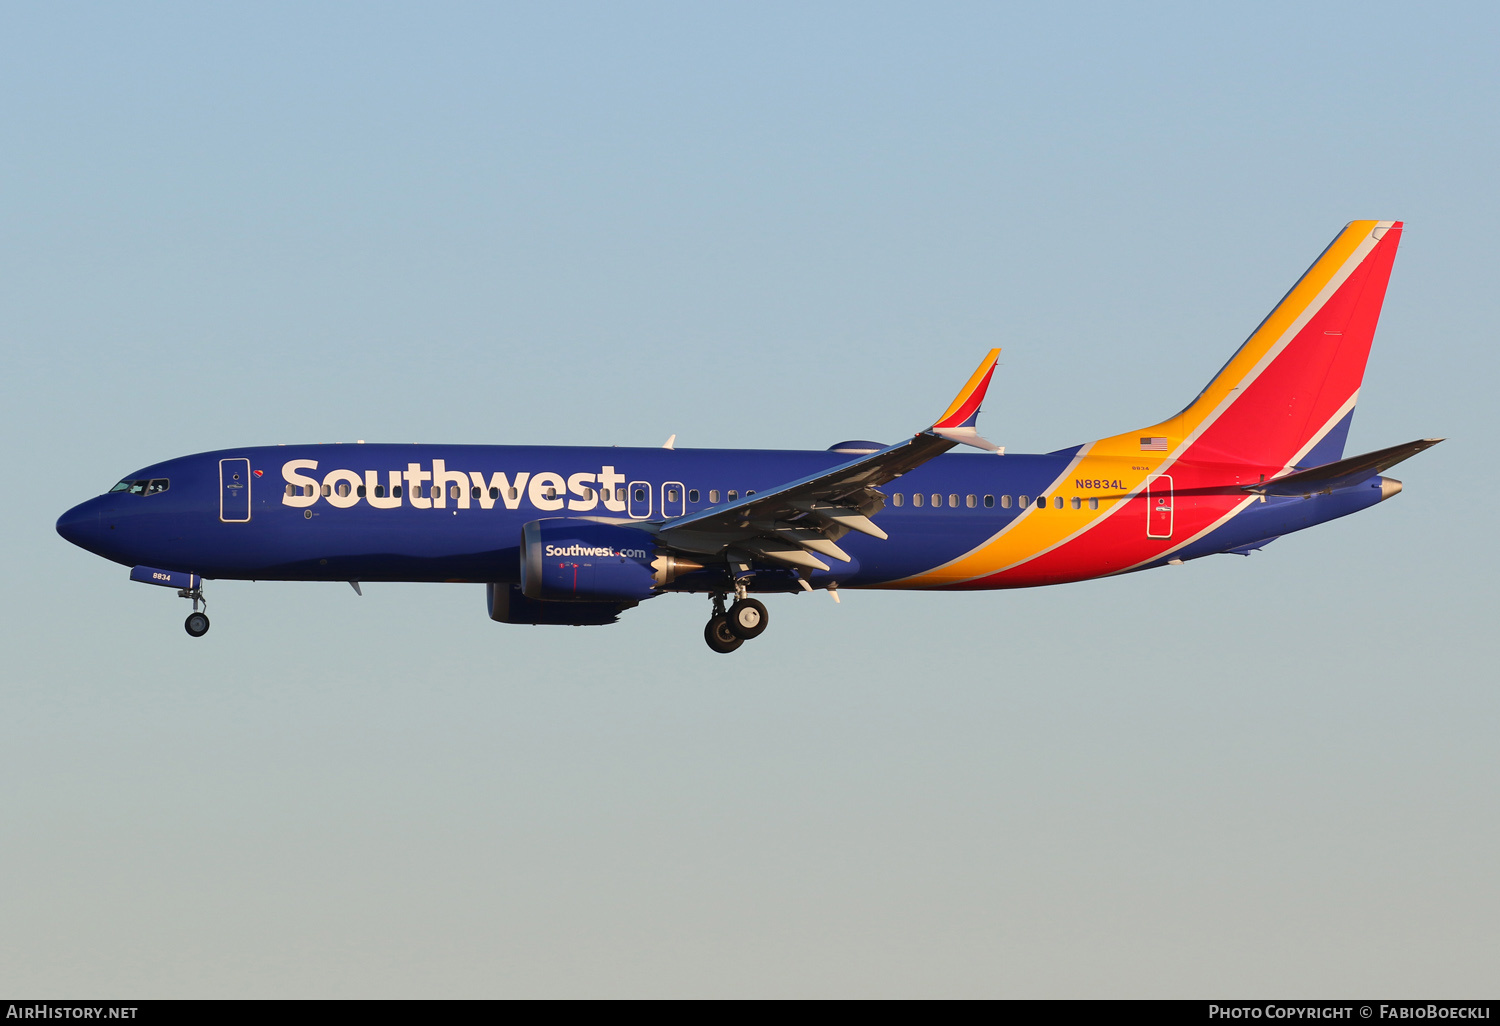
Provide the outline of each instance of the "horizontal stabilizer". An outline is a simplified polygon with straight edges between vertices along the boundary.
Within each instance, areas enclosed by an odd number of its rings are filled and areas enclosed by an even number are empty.
[[[1358,483],[1393,466],[1441,442],[1441,438],[1418,440],[1289,474],[1265,483],[1244,486],[1244,491],[1267,495],[1303,495],[1315,492],[1324,492]]]

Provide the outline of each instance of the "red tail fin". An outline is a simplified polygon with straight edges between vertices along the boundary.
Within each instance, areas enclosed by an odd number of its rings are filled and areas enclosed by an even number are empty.
[[[1177,458],[1278,467],[1305,465],[1316,447],[1316,461],[1337,460],[1360,387],[1402,228],[1401,221],[1354,221],[1339,234],[1186,411],[1168,421],[1121,438],[1140,438],[1140,446],[1173,453]]]

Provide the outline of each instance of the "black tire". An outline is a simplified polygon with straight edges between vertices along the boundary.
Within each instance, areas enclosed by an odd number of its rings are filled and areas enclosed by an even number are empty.
[[[210,620],[203,612],[193,612],[185,619],[184,628],[189,635],[195,638],[201,637],[207,633],[210,627]]]
[[[716,614],[708,621],[704,632],[706,644],[714,651],[721,654],[733,652],[743,644],[743,640],[731,631],[728,617],[724,614]]]
[[[729,629],[738,637],[744,640],[751,640],[763,633],[768,624],[768,611],[760,601],[748,598],[735,602],[727,612]]]

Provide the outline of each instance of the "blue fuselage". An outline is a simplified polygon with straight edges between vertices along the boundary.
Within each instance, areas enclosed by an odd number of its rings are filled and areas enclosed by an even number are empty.
[[[833,451],[709,450],[604,447],[330,444],[234,449],[182,457],[143,468],[126,481],[165,482],[165,486],[112,492],[87,501],[62,516],[57,530],[76,544],[121,564],[159,567],[219,579],[516,582],[522,525],[546,517],[595,517],[646,522],[690,513],[844,463],[852,457]],[[889,540],[851,533],[839,542],[853,559],[820,575],[845,587],[879,587],[924,573],[983,545],[1025,510],[1020,501],[1053,492],[1078,451],[1070,449],[1043,455],[950,454],[938,457],[882,489],[889,499],[878,519]],[[1200,538],[1179,538],[1172,559],[1229,551],[1357,511],[1381,500],[1380,477],[1359,485],[1309,497],[1273,498],[1252,504]],[[1073,580],[1121,570],[1118,563],[1060,577]],[[692,578],[677,586],[696,591]],[[786,585],[765,579],[770,591]]]

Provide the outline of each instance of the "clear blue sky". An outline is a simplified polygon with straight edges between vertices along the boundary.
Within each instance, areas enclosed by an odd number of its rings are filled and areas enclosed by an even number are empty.
[[[1495,448],[1498,13],[1492,5],[546,4],[10,5],[0,7],[0,412],[12,473],[0,517],[6,584],[0,591],[0,984],[26,995],[466,996],[539,995],[1493,996],[1500,981],[1500,798],[1495,657],[1497,549],[1485,452]],[[493,625],[475,586],[212,584],[213,633],[194,643],[179,626],[187,605],[57,538],[56,515],[145,463],[197,450],[288,441],[444,441],[821,448],[849,436],[891,440],[932,420],[989,346],[1006,349],[980,427],[1013,451],[1047,450],[1148,423],[1183,406],[1348,219],[1408,221],[1349,444],[1356,452],[1436,434],[1451,440],[1399,469],[1406,493],[1370,511],[1240,557],[1063,588],[973,595],[850,594],[776,599],[769,634],[726,659],[701,644],[702,600],[667,596],[600,630]]]

